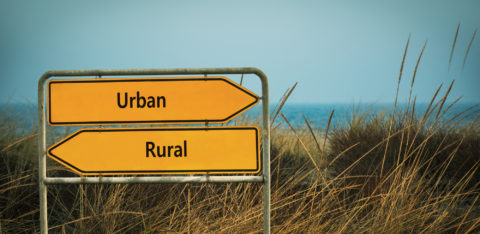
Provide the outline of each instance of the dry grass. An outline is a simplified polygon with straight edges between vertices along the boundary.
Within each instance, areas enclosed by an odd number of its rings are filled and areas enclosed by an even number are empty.
[[[312,127],[306,117],[304,126],[294,127],[280,111],[295,87],[288,89],[273,113],[271,150],[272,198],[272,231],[276,233],[422,233],[480,232],[480,171],[480,126],[477,122],[479,109],[475,107],[462,111],[454,110],[458,101],[446,102],[454,82],[444,92],[440,85],[425,113],[416,113],[416,100],[411,91],[406,110],[393,105],[393,113],[368,113],[355,112],[346,126],[330,127],[334,117],[333,111],[324,130]],[[221,184],[99,185],[55,185],[48,188],[48,214],[50,231],[62,233],[232,233],[257,233],[262,231],[262,185],[247,183]],[[0,108],[0,228],[0,233],[38,232],[38,193],[36,163],[37,153],[36,129],[27,127],[18,121],[18,114],[5,111],[9,108]],[[49,160],[49,176],[73,176],[71,172]],[[248,125],[253,123],[246,118],[238,118],[229,124]],[[66,133],[50,131],[51,141],[62,138]],[[422,48],[411,83],[411,90],[414,84],[416,71],[423,53]]]
[[[454,106],[446,106],[445,95],[437,101],[433,101],[427,112],[420,115],[414,114],[415,104],[393,115],[386,114],[356,113],[347,125],[326,130],[312,128],[306,118],[304,127],[294,128],[280,112],[281,119],[288,124],[275,128],[272,134],[272,231],[277,232],[383,232],[392,233],[415,232],[480,232],[479,187],[480,178],[478,170],[480,146],[480,130],[477,122],[459,123],[463,115],[450,119],[443,118]],[[260,232],[262,228],[262,192],[260,184],[235,183],[231,184],[121,185],[61,185],[49,186],[49,223],[51,231],[70,233],[115,233],[200,232],[241,233]],[[38,232],[38,199],[35,162],[29,159],[37,158],[35,133],[2,130],[1,143],[0,207],[1,232]],[[48,174],[55,175],[72,175],[69,171],[52,163]],[[3,113],[2,129],[16,125]],[[62,133],[52,134],[61,138]]]

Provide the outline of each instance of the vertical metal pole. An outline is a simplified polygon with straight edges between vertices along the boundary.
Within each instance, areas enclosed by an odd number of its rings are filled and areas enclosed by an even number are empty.
[[[263,149],[263,161],[264,203],[264,233],[270,233],[271,201],[270,189],[271,184],[270,171],[270,128],[269,105],[269,92],[267,76],[260,70],[256,68],[207,68],[191,69],[186,68],[182,69],[134,69],[112,70],[74,70],[52,71],[46,72],[40,79],[38,85],[38,108],[40,133],[39,144],[39,188],[40,210],[40,229],[41,233],[48,233],[47,206],[47,186],[45,181],[54,179],[46,177],[46,126],[44,100],[45,96],[44,89],[45,83],[48,78],[54,76],[95,76],[108,75],[112,76],[127,75],[163,75],[186,74],[242,74],[246,73],[255,74],[261,79],[262,83],[263,129],[262,133]],[[121,178],[115,183],[135,183],[132,178]],[[64,182],[63,178],[54,178],[63,183],[71,183],[71,181],[77,181],[76,178],[69,178],[68,182]],[[89,178],[94,183],[101,183],[102,179],[96,178]],[[154,181],[170,181],[157,178]],[[87,182],[87,178],[82,178],[82,183]],[[206,184],[215,180],[207,179]],[[175,181],[181,181],[185,178],[180,179],[175,179]],[[138,177],[140,182],[142,177]],[[217,177],[216,182],[220,181]],[[226,179],[225,182],[230,181]]]
[[[263,126],[263,167],[264,185],[263,189],[264,197],[264,233],[269,234],[270,230],[271,202],[271,195],[270,166],[270,128],[269,105],[269,96],[268,81],[265,75],[262,77],[262,92]]]
[[[38,173],[39,177],[39,186],[40,222],[40,233],[44,234],[48,233],[47,207],[47,186],[44,182],[46,175],[46,129],[44,99],[44,83],[47,77],[46,74],[39,80],[38,91],[38,104],[39,126],[40,133],[39,142],[39,155],[38,159],[39,163]]]

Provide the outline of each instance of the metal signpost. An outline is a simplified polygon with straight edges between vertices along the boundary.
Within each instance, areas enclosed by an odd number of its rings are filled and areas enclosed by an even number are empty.
[[[252,182],[263,183],[264,205],[264,233],[270,233],[270,137],[268,79],[262,71],[256,68],[186,68],[184,69],[135,69],[113,70],[66,70],[46,72],[40,79],[38,85],[38,108],[40,132],[39,145],[39,175],[40,225],[41,233],[48,233],[47,208],[47,184],[112,184],[151,183],[211,183]],[[222,127],[127,128],[82,129],[47,149],[46,138],[46,124],[57,125],[84,125],[166,123],[218,123],[228,121],[257,103],[262,99],[262,157],[260,157],[259,130],[255,127],[248,126]],[[253,74],[260,78],[262,86],[262,93],[260,97],[224,77],[206,77],[211,74]],[[46,159],[47,155],[78,173],[84,175],[98,175],[86,177],[46,177]],[[204,75],[204,77],[89,79],[52,80],[48,82],[48,92],[46,96],[45,85],[50,77],[152,76],[156,75]],[[197,174],[190,176],[175,175],[130,177],[105,177],[101,175],[122,175],[124,174]],[[228,173],[249,175],[211,175]],[[49,107],[45,109],[45,96]],[[130,155],[140,156],[134,159]],[[263,175],[254,175],[261,171]],[[115,161],[110,160],[115,155]]]

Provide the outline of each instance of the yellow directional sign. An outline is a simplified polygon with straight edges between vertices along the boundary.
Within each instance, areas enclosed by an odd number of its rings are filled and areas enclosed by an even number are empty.
[[[81,129],[48,149],[48,155],[60,163],[70,168],[79,174],[90,175],[148,174],[203,174],[207,173],[218,174],[244,173],[249,174],[258,173],[261,169],[261,164],[259,150],[259,136],[257,127],[207,127],[149,128],[121,128],[99,129]]]
[[[116,79],[86,79],[52,80],[48,82],[48,122],[52,125],[78,125],[164,123],[226,122],[259,102],[259,97],[255,94],[224,77],[187,77],[167,78],[138,78]]]

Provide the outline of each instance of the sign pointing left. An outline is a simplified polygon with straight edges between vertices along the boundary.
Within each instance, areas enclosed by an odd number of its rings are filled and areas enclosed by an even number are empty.
[[[121,128],[99,129],[81,129],[48,149],[48,155],[60,163],[80,174],[90,175],[147,174],[190,174],[217,173],[223,174],[234,173],[257,173],[261,170],[258,137],[258,129],[254,127],[180,127],[176,128]]]

